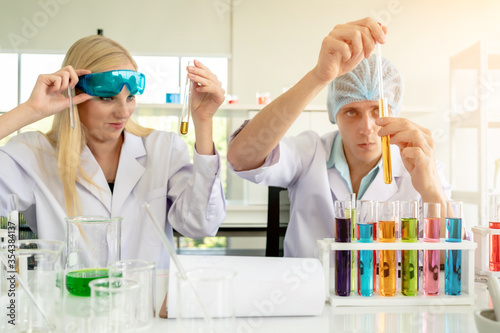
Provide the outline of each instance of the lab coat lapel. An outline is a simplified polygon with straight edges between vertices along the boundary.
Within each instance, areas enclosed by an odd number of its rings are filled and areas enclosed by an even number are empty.
[[[327,169],[327,173],[328,177],[333,200],[346,200],[347,196],[350,192],[348,186],[336,168],[332,167],[332,169]],[[338,136],[338,130],[332,135],[327,137],[324,143],[324,146],[326,153],[327,151],[325,163],[326,164],[330,157],[330,153],[332,149],[333,142],[337,134]]]
[[[350,192],[350,191],[345,181],[341,176],[337,169],[333,168],[333,172],[328,172],[330,187],[333,197],[334,200],[346,200],[347,196]]]
[[[139,163],[137,159],[146,155],[146,151],[142,139],[125,131],[124,143],[122,147],[116,178],[112,201],[112,216],[119,216],[122,207],[135,186],[145,172],[145,167]]]
[[[385,184],[384,180],[383,165],[380,169],[372,183],[368,188],[361,199],[368,200],[387,201],[398,192],[399,187],[398,185],[397,178],[401,177],[404,170],[404,166],[401,161],[399,149],[397,146],[391,145],[391,155],[392,167],[393,181],[389,184]]]
[[[109,186],[103,173],[98,163],[88,147],[86,145],[81,155],[81,168],[87,177],[91,178],[94,184],[90,184],[88,181],[83,181],[78,183],[85,188],[97,198],[105,207],[111,214],[111,204],[112,196],[110,191]],[[81,175],[80,173],[79,178],[82,179]]]

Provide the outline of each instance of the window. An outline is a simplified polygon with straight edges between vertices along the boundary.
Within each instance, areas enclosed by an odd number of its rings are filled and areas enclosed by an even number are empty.
[[[15,107],[18,103],[18,54],[0,53],[0,73],[2,73],[2,80],[0,80],[0,91],[2,92],[0,102],[0,111],[7,111]]]
[[[179,93],[179,57],[145,56],[134,56],[139,71],[145,74],[146,78],[146,88],[143,94],[137,97],[137,103],[165,103],[166,93]]]
[[[210,71],[216,75],[218,79],[222,84],[222,88],[227,92],[228,80],[228,59],[219,57],[182,57],[180,65],[181,73],[185,73],[180,77],[180,87],[184,87],[186,78],[186,71],[185,69],[188,65],[189,61],[198,60],[203,64],[210,69]]]

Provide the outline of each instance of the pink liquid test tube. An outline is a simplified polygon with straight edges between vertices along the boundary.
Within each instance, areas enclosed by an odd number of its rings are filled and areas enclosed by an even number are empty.
[[[424,294],[433,296],[438,295],[439,291],[440,254],[440,250],[424,250],[423,271],[423,290]],[[440,203],[423,203],[424,217],[424,233],[423,242],[440,242]]]

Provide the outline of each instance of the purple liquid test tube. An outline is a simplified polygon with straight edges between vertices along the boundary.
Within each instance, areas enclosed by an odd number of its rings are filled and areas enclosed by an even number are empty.
[[[335,254],[335,272],[336,294],[339,296],[350,296],[350,292],[351,288],[350,284],[351,280],[351,251],[341,251],[337,250]],[[351,201],[335,201],[335,242],[347,243],[351,242],[351,221],[350,217]]]

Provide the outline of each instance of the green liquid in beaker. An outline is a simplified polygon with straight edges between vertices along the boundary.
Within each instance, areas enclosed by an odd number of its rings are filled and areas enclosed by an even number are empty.
[[[69,293],[76,296],[81,296],[90,297],[90,290],[89,283],[93,280],[101,278],[108,278],[108,268],[92,268],[90,269],[86,269],[78,270],[70,272],[66,275],[66,287]]]

